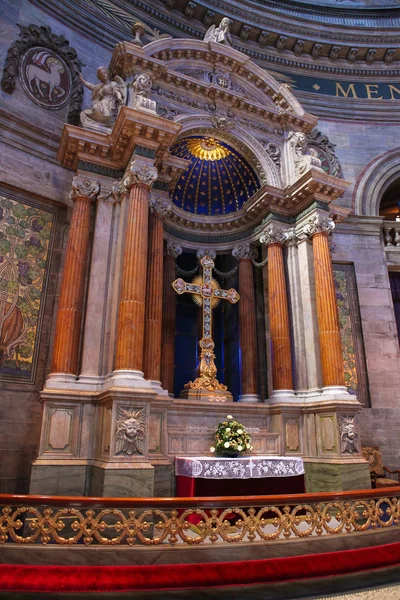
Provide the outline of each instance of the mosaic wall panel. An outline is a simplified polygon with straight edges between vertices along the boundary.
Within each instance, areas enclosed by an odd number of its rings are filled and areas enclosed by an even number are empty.
[[[333,267],[337,301],[339,314],[345,377],[345,383],[350,394],[356,395],[362,404],[369,405],[365,359],[358,299],[354,269],[353,265],[335,263]]]
[[[2,380],[30,382],[34,381],[39,345],[40,333],[55,226],[56,213],[49,209],[1,195],[0,200],[0,376]]]

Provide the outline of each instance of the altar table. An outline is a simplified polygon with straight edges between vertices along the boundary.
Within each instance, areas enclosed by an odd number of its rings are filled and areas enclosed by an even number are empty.
[[[298,457],[274,456],[247,456],[238,458],[204,457],[176,457],[175,465],[176,483],[176,496],[181,497],[206,496],[229,496],[264,495],[298,493],[304,492],[304,466],[302,458]]]

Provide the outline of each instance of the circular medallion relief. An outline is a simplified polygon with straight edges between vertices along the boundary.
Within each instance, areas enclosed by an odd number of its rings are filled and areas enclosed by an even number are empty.
[[[49,109],[58,109],[65,105],[69,99],[71,91],[71,74],[64,60],[53,51],[43,47],[35,47],[28,50],[22,57],[19,74],[22,87],[30,99],[44,108]]]

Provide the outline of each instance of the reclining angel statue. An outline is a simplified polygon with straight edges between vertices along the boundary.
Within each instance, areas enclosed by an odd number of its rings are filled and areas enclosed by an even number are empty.
[[[111,81],[106,67],[101,66],[97,70],[97,76],[100,82],[99,84],[93,84],[84,80],[80,75],[80,80],[84,86],[92,91],[92,103],[91,107],[82,111],[80,116],[83,127],[95,129],[102,129],[103,127],[109,127],[115,122],[120,109],[125,103],[127,94],[126,85],[122,78],[117,76]]]

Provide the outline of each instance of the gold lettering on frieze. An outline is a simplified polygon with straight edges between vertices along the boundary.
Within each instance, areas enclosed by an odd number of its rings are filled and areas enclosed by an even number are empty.
[[[339,82],[335,82],[336,88],[336,92],[335,96],[338,97],[345,97],[345,98],[349,97],[358,98],[357,93],[356,95],[355,84],[353,83],[349,84],[347,90],[345,90]]]
[[[390,90],[391,98],[389,99],[399,99],[400,95],[400,89],[395,86],[391,84],[388,84],[389,92]],[[398,96],[394,96],[394,92],[398,94]]]
[[[383,99],[383,96],[376,96],[373,94],[379,94],[379,85],[377,84],[364,84],[366,91],[368,100],[369,99]]]

